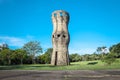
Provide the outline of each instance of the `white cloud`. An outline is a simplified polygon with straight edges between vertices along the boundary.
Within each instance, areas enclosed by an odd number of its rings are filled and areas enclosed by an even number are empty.
[[[97,49],[89,48],[84,48],[86,49],[82,49],[81,48],[80,53],[85,54],[91,54],[95,52],[96,50]]]
[[[33,40],[34,38],[34,36],[28,35],[25,37],[30,40]]]
[[[70,55],[72,53],[77,53],[82,55],[83,54],[90,54],[94,53],[96,49],[91,48],[87,48],[77,49],[72,49],[74,48],[70,49],[69,50]]]
[[[0,36],[0,42],[4,42],[8,44],[10,46],[18,47],[22,47],[26,42],[27,40],[21,38],[15,37],[4,36]]]
[[[8,47],[15,48],[20,48],[26,43],[30,41],[38,40],[40,39],[36,39],[34,36],[28,35],[27,36],[23,38],[19,37],[7,36],[0,36],[0,45],[2,43],[6,43],[10,46]],[[43,48],[43,49],[47,50],[45,49],[52,47],[50,43],[46,41],[42,41],[44,42],[40,42],[40,44]]]

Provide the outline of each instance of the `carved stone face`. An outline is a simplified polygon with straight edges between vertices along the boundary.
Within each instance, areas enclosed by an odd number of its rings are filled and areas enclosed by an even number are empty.
[[[68,49],[69,39],[70,41],[69,37],[68,26],[69,18],[69,14],[67,12],[60,10],[53,12],[52,15],[53,29],[52,37],[53,51],[51,60],[51,64],[56,65],[68,65],[69,63],[68,53]]]
[[[69,43],[69,34],[63,32],[61,33],[56,33],[52,35],[53,44],[64,45],[68,45]]]

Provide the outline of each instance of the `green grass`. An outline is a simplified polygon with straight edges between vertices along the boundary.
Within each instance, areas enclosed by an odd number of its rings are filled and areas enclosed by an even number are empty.
[[[120,69],[120,59],[118,59],[118,62],[116,62],[111,65],[107,65],[104,63],[100,61],[89,61],[75,62],[71,63],[71,65],[67,66],[53,66],[49,64],[38,64],[24,65],[18,65],[4,66],[0,66],[0,70],[107,70],[111,69],[109,70],[114,69]]]

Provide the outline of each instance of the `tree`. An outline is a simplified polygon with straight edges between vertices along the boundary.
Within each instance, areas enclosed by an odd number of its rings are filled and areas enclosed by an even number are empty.
[[[98,47],[96,51],[99,53],[97,54],[101,54],[101,61],[104,57],[104,56],[107,52],[106,46],[101,46],[103,47]]]
[[[90,54],[86,54],[82,55],[82,60],[85,61],[90,61]]]
[[[75,53],[76,54],[70,54],[70,62],[77,62],[82,60],[82,58],[79,54]]]
[[[115,54],[111,53],[109,53],[104,57],[103,62],[108,63],[106,64],[110,65],[114,62],[116,61],[115,56]]]
[[[23,64],[23,60],[26,56],[27,55],[25,50],[20,49],[16,49],[14,52],[13,57],[18,58],[16,59],[20,60],[20,63]]]
[[[12,56],[12,51],[9,49],[5,49],[1,51],[1,55],[3,59],[2,59],[4,62],[4,64],[8,64],[9,66],[11,63],[11,56],[12,58],[11,54]],[[6,63],[6,62],[7,62],[8,63]]]
[[[119,43],[117,44],[116,44],[110,47],[109,50],[110,52],[115,54],[117,58],[120,58],[120,43]]]
[[[101,46],[103,47],[98,47],[96,51],[99,53],[97,54],[105,54],[107,51],[106,46]]]
[[[46,52],[42,55],[39,56],[40,63],[45,63],[50,64],[51,59],[51,55],[53,50],[52,48],[48,48]]]
[[[100,54],[98,54],[94,52],[94,53],[90,55],[92,61],[93,60],[100,60]]]
[[[42,49],[40,45],[40,42],[36,41],[31,41],[27,43],[23,46],[23,50],[24,50],[29,54],[32,56],[32,63],[36,64],[35,63],[35,55],[39,53],[42,53]]]
[[[51,61],[51,55],[53,51],[53,48],[48,48],[46,52],[45,53],[45,63],[50,63]]]
[[[0,46],[0,51],[4,50],[5,49],[9,49],[8,46],[8,44],[4,43],[3,42]]]
[[[3,61],[3,55],[1,54],[1,50],[0,53],[0,65],[3,64],[4,59]]]

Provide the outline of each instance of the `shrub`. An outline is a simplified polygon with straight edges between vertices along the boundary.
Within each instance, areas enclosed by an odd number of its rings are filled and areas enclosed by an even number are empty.
[[[105,57],[104,55],[103,62],[104,62],[108,64],[109,65],[110,65],[114,62],[116,61],[115,54],[114,53],[111,53],[107,54]]]

